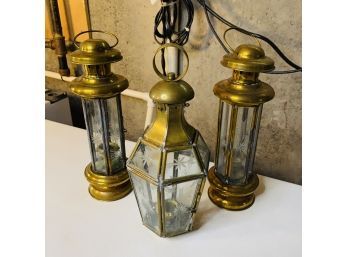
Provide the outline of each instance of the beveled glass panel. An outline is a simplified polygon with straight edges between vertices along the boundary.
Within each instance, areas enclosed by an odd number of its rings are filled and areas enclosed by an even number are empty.
[[[119,128],[121,127],[123,122],[122,120],[122,115],[119,109],[117,98],[110,98],[105,100],[107,105],[107,112],[108,122],[107,126],[108,130],[108,140],[109,148],[111,163],[112,171],[118,171],[124,169],[126,166],[126,159],[124,153],[124,145],[123,147],[124,141],[120,139],[123,134],[123,128]]]
[[[91,155],[92,159],[92,166],[94,171],[102,174],[107,176],[106,163],[107,158],[106,153],[104,147],[103,128],[102,119],[103,119],[100,106],[100,99],[82,99],[84,114],[85,118],[86,126],[89,138]]]
[[[217,173],[223,176],[225,176],[225,168],[227,165],[227,160],[229,160],[225,157],[228,156],[228,153],[231,152],[231,143],[229,139],[229,130],[231,119],[232,107],[233,106],[222,101],[220,101],[220,114],[219,112],[220,118],[219,116],[220,121],[218,135],[217,156],[215,161]]]
[[[242,183],[246,179],[247,173],[246,164],[248,156],[248,150],[250,138],[250,134],[252,127],[252,121],[254,108],[250,107],[239,107],[238,109],[236,125],[232,153],[232,169],[229,174],[229,179],[238,183]]]
[[[165,175],[165,179],[169,179],[179,177],[191,175],[195,174],[199,174],[203,173],[200,167],[197,159],[192,148],[189,149],[176,151],[174,152],[168,152],[167,155],[166,160]]]
[[[164,208],[165,214],[164,225],[165,233],[173,235],[183,233],[189,230],[192,223],[192,208],[194,207],[201,183],[203,179],[197,179],[173,185],[167,186],[164,189]]]
[[[122,123],[122,117],[119,108],[120,103],[118,102],[116,97],[106,99],[83,99],[83,105],[87,131],[89,136],[93,170],[98,173],[105,175],[112,175],[125,168],[125,164],[124,145],[123,147],[124,141],[120,139],[123,138]]]
[[[258,136],[260,125],[262,112],[263,106],[262,104],[255,108],[254,113],[253,122],[251,131],[250,136],[250,151],[247,162],[246,167],[249,174],[253,172],[253,167],[255,156],[256,149],[257,145]]]
[[[253,154],[255,152],[258,129],[260,119],[258,114],[261,107],[238,107],[222,102],[221,115],[221,127],[220,127],[217,162],[217,175],[227,183],[232,184],[244,184],[252,168]]]
[[[141,216],[142,216],[143,223],[151,228],[155,231],[159,232],[159,216],[157,206],[157,188],[155,185],[151,184],[145,180],[131,173],[132,184],[133,182],[133,187],[137,201]]]
[[[199,133],[197,140],[197,148],[202,160],[204,167],[204,168],[207,172],[209,164],[210,152],[208,147],[201,135]]]
[[[149,146],[142,143],[140,143],[134,155],[130,160],[129,163],[142,170],[147,173],[154,178],[157,178],[159,173],[159,167],[160,163],[161,153],[160,149]]]

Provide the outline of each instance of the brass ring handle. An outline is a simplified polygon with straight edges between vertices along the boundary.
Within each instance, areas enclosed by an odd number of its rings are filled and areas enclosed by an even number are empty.
[[[182,46],[179,45],[174,43],[167,43],[162,45],[157,49],[153,58],[153,67],[157,75],[162,79],[166,81],[177,81],[183,78],[186,74],[188,70],[189,64],[189,58],[187,53]],[[159,51],[168,47],[174,47],[182,51],[187,60],[187,64],[184,70],[179,76],[174,79],[170,79],[162,74],[158,69],[156,65],[156,57]]]
[[[226,38],[227,31],[228,33],[231,30],[236,29],[232,27],[233,28],[230,28],[226,30],[225,31],[223,35],[223,38],[229,49],[233,52],[235,52],[235,51],[228,42]],[[261,43],[256,37],[250,35],[250,37],[251,37],[256,40],[256,41],[258,44],[260,48],[262,48]]]
[[[116,43],[109,47],[111,48],[115,47],[118,43],[119,41],[116,35],[112,33],[100,30],[85,30],[87,31],[83,31],[79,33],[75,36],[73,40],[73,44],[78,48],[79,48],[79,45],[76,43],[81,43],[76,41],[76,40],[79,36],[83,34],[93,32],[91,33],[96,32],[102,33],[113,36],[116,40]]]

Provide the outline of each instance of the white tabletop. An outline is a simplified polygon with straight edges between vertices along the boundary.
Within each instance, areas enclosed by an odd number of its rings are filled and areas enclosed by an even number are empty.
[[[133,193],[116,202],[104,202],[93,199],[88,192],[88,184],[83,173],[85,166],[90,160],[86,131],[80,129],[46,120],[46,257],[53,257],[162,257],[203,256],[216,257],[234,256],[239,257],[281,257],[285,256],[294,257],[301,256],[301,186],[266,177],[260,176],[260,184],[254,205],[249,209],[238,212],[233,212],[218,208],[211,203],[207,195],[208,182],[206,183],[195,220],[193,231],[176,237],[168,238],[161,238],[142,225],[135,198]],[[127,155],[131,152],[134,142],[126,142]]]

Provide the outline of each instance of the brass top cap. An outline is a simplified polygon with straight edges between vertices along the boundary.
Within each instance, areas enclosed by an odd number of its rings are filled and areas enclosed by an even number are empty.
[[[105,40],[101,39],[88,39],[81,43],[79,49],[72,53],[71,57],[72,63],[78,64],[89,65],[97,65],[111,63],[119,61],[123,58],[120,52],[116,49],[111,48],[109,44]]]
[[[266,56],[264,50],[260,47],[255,45],[247,44],[242,44],[235,49],[234,52],[224,55],[223,60],[220,62],[223,66],[237,70],[247,72],[263,72],[270,71],[274,70],[274,61],[270,58]]]
[[[160,81],[153,86],[149,93],[150,97],[155,103],[166,104],[182,104],[194,98],[194,91],[190,85],[186,82],[182,80],[175,81],[175,74],[169,73],[167,77],[169,80],[165,81],[165,80]]]

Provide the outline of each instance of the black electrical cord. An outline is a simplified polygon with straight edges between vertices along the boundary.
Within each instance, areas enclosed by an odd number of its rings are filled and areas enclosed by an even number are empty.
[[[225,46],[220,38],[217,34],[211,23],[209,16],[209,14],[213,15],[216,18],[221,22],[233,29],[234,29],[244,34],[260,39],[264,41],[271,46],[282,59],[289,65],[294,68],[294,70],[278,71],[266,72],[269,74],[285,74],[289,73],[302,72],[302,67],[296,64],[289,59],[278,47],[275,43],[268,38],[262,35],[243,29],[228,21],[222,17],[213,10],[207,5],[206,4],[205,0],[197,0],[200,5],[204,8],[207,20],[210,27],[214,35],[217,39],[226,52],[230,53],[229,52],[228,48]]]
[[[166,40],[169,40],[170,43],[175,43],[182,46],[187,43],[194,16],[194,8],[191,0],[161,0],[161,8],[155,17],[154,28],[154,38],[157,43],[161,45],[167,43]],[[179,12],[181,12],[178,7],[178,1],[181,1],[183,4],[183,11],[187,11],[187,20],[186,24],[183,29],[180,28],[176,29],[177,25]],[[165,74],[166,76],[165,67],[164,48],[161,51],[161,64],[164,76]],[[161,26],[162,33],[159,31]]]
[[[224,48],[225,52],[229,53],[229,50],[228,49],[222,41],[220,37],[219,37],[212,24],[209,16],[207,7],[205,1],[203,1],[203,6],[206,18],[209,26],[214,35],[222,47]]]
[[[189,35],[194,16],[194,8],[191,0],[162,0],[162,4],[161,8],[155,17],[154,32],[154,38],[158,44],[163,44],[163,40],[168,39],[171,43],[175,43],[179,45],[183,45],[186,44],[189,38]],[[178,32],[176,29],[178,13],[179,12],[177,2],[182,1],[183,5],[183,11],[187,11],[187,21],[185,27],[181,30],[180,27]],[[158,30],[162,23],[162,33]],[[173,9],[173,14],[171,14],[171,6]]]

